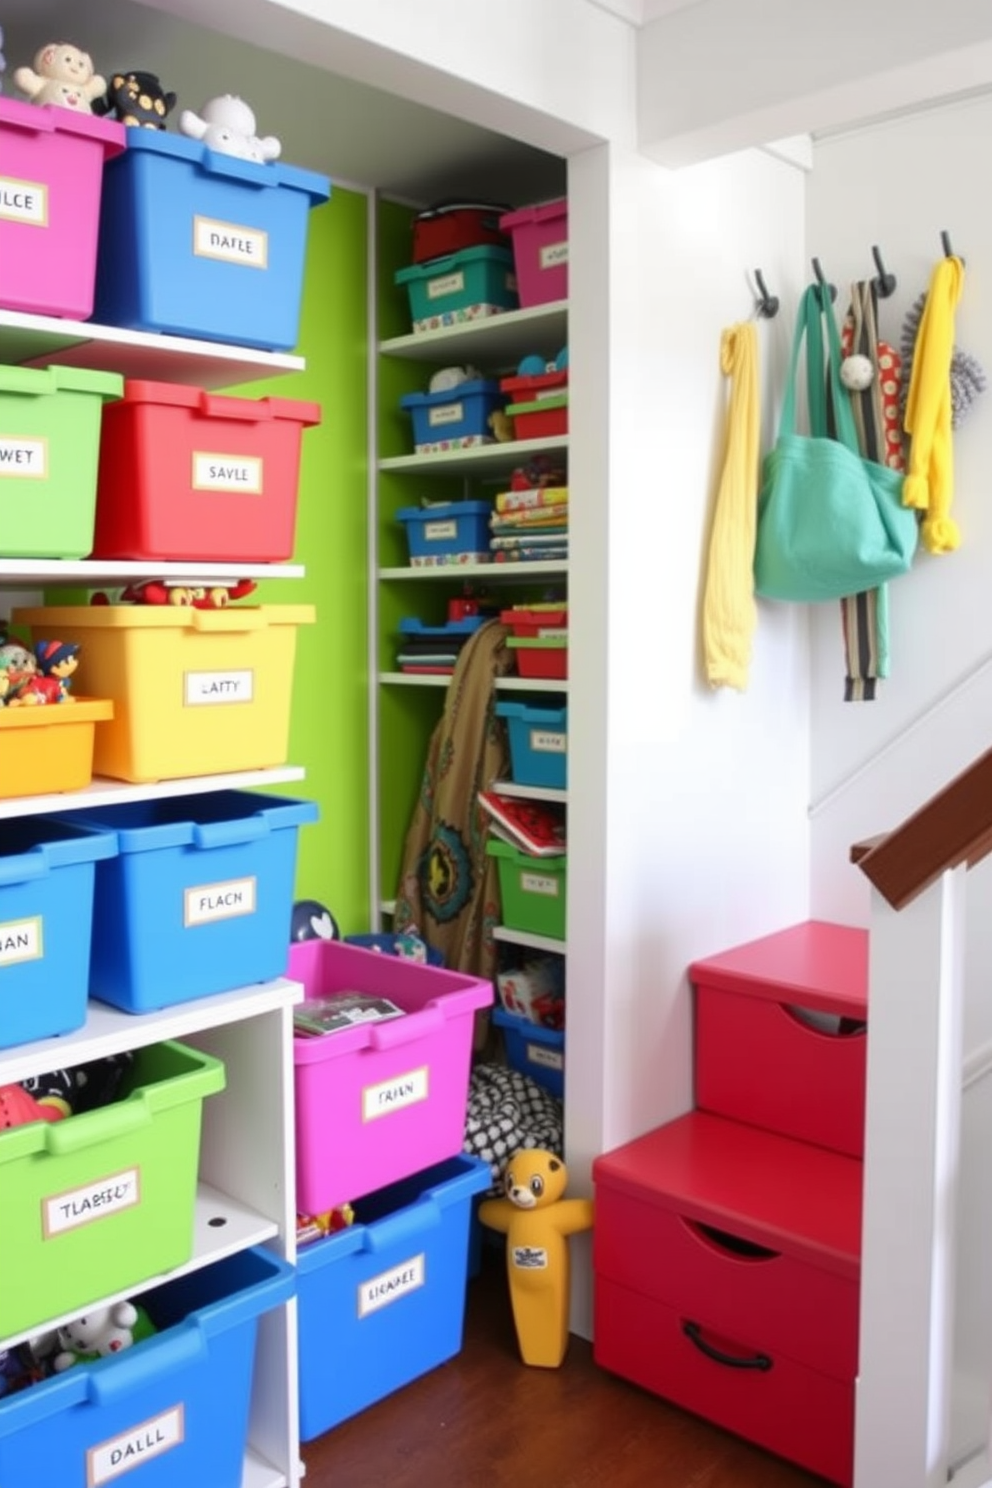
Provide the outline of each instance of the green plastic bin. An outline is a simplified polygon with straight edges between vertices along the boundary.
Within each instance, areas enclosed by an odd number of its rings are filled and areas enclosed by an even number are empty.
[[[45,1321],[82,1311],[101,1298],[141,1284],[191,1260],[203,1098],[225,1088],[225,1070],[221,1060],[169,1040],[137,1051],[124,1096],[113,1104],[53,1123],[36,1122],[0,1133],[0,1338],[43,1329]]]
[[[486,849],[488,854],[497,858],[502,907],[502,923],[508,928],[524,931],[559,940],[565,940],[566,919],[567,856],[537,857],[523,853],[501,839],[489,838]]]
[[[43,368],[0,366],[0,557],[78,559],[90,555],[93,545],[103,401],[120,397],[125,379],[117,374],[54,366]]]

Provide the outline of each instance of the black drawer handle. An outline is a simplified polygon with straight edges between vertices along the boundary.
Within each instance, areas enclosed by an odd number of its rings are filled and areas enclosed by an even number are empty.
[[[769,1371],[773,1366],[773,1360],[765,1354],[759,1353],[747,1358],[730,1355],[716,1349],[704,1340],[700,1326],[692,1321],[684,1321],[681,1326],[685,1336],[703,1353],[715,1362],[728,1367],[743,1369],[754,1369],[765,1372]]]

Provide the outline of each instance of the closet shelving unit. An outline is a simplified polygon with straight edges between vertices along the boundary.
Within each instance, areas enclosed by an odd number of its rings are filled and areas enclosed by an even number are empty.
[[[292,1264],[296,1258],[292,1009],[304,997],[301,985],[285,977],[140,1015],[92,1001],[84,1027],[73,1033],[0,1051],[0,1084],[171,1039],[180,1039],[224,1061],[226,1089],[204,1100],[192,1258],[169,1277],[200,1269],[251,1246],[264,1245]],[[302,358],[0,310],[0,362],[69,365],[214,388],[303,369]],[[260,1317],[242,1488],[298,1488],[302,1478],[298,1425],[296,1303],[293,1299]],[[302,577],[304,568],[294,565],[173,564],[0,559],[0,600],[4,613],[30,589],[113,587],[137,578],[194,578],[222,583],[239,577],[268,578]],[[303,768],[290,766],[139,784],[96,778],[84,791],[0,800],[0,819],[303,780]],[[66,1315],[38,1318],[29,1331],[0,1340],[0,1349],[57,1326],[85,1308]],[[89,1299],[92,1307],[138,1292],[132,1285],[126,1291]]]

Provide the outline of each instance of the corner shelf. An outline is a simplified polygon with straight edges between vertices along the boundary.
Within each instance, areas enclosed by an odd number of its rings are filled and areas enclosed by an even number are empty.
[[[201,794],[233,789],[240,790],[298,781],[304,778],[306,770],[295,765],[275,768],[235,772],[207,776],[185,777],[158,782],[132,783],[96,776],[89,786],[79,791],[0,799],[0,820],[86,809],[95,806],[117,805],[137,801]]]
[[[491,365],[502,360],[505,366],[516,365],[522,356],[540,349],[535,344],[538,340],[549,350],[558,350],[567,343],[568,313],[567,301],[559,301],[516,311],[510,311],[478,320],[419,333],[412,333],[381,341],[378,348],[381,355],[400,357],[406,360],[431,362],[437,359],[484,359]]]
[[[550,438],[508,441],[439,452],[388,457],[378,460],[378,469],[382,472],[418,474],[427,477],[434,475],[467,475],[476,474],[483,478],[490,476],[495,479],[511,474],[515,468],[532,455],[565,452],[568,447],[568,435],[561,435]]]

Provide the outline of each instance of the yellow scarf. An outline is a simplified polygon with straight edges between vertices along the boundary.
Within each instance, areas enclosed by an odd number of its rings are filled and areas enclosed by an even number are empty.
[[[954,312],[963,290],[964,266],[959,257],[945,256],[934,267],[914,349],[904,426],[911,439],[902,504],[926,512],[920,536],[926,550],[935,554],[951,552],[960,545],[960,531],[949,514],[953,493],[952,408],[950,374],[954,343]]]
[[[746,690],[756,616],[753,573],[760,460],[760,422],[757,333],[754,323],[739,323],[721,333],[720,358],[722,372],[733,379],[727,418],[726,449],[711,532],[702,620],[705,667],[708,682],[714,687],[729,686],[741,691]]]

